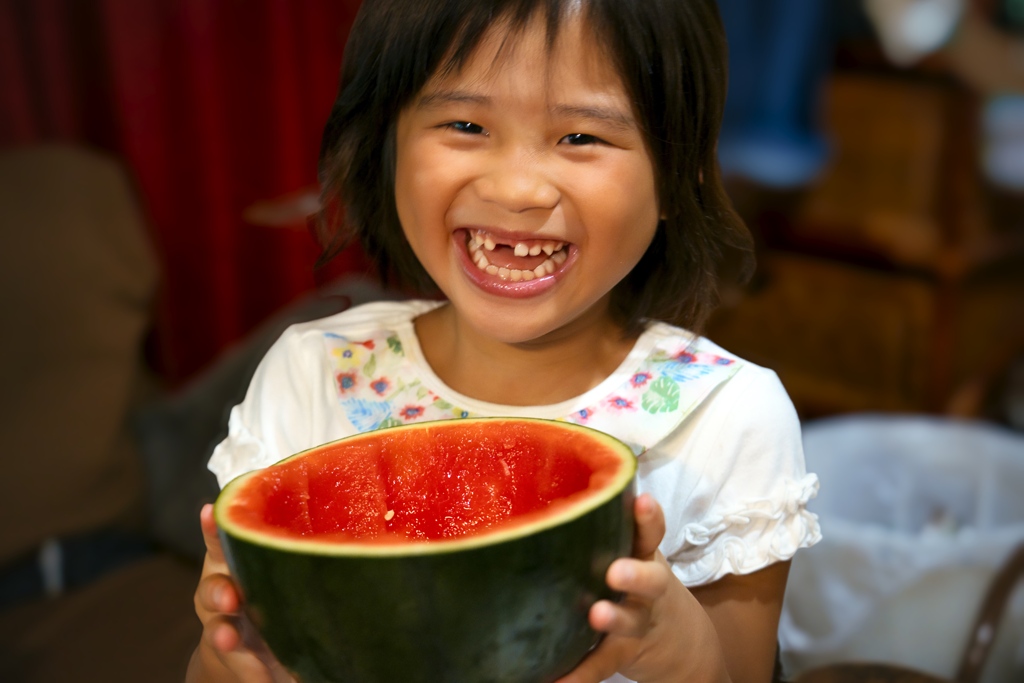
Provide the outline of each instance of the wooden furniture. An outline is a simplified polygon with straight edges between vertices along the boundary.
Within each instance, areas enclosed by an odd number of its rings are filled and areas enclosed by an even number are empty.
[[[763,246],[756,284],[739,302],[723,308],[711,322],[707,335],[735,353],[776,369],[804,417],[863,410],[918,411],[979,415],[986,396],[1013,359],[1024,351],[1024,223],[992,214],[991,188],[986,187],[979,170],[978,119],[981,101],[932,63],[913,71],[899,71],[855,52],[841,60],[825,91],[827,128],[834,145],[833,159],[822,177],[782,211],[769,206],[745,215]]]
[[[949,683],[943,680],[925,673],[894,666],[874,664],[840,664],[815,670],[798,679],[798,683]]]

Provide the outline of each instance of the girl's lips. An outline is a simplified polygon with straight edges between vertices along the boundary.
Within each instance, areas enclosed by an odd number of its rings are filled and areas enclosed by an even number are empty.
[[[497,236],[484,230],[472,229],[461,229],[452,232],[452,245],[467,278],[483,291],[503,297],[522,298],[540,295],[555,285],[576,260],[576,250],[571,244],[550,240]],[[495,243],[508,247],[510,254],[494,255]],[[509,262],[513,248],[517,262],[523,268],[516,268]],[[489,254],[498,263],[492,263],[488,258]]]

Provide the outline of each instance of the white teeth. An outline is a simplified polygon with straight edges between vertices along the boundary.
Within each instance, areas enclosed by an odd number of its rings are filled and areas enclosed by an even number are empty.
[[[537,256],[544,253],[550,256],[532,270],[524,270],[502,267],[491,264],[484,251],[493,251],[499,245],[483,231],[474,231],[469,239],[468,246],[470,258],[479,269],[507,281],[529,281],[552,274],[568,257],[564,242],[547,241],[530,245],[520,242],[514,245],[513,250],[516,257]]]
[[[530,281],[537,278],[541,278],[551,274],[557,269],[556,257],[549,258],[532,270],[511,269],[490,264],[481,252],[477,252],[477,257],[475,261],[477,267],[491,275],[495,275],[504,280],[509,280],[514,282],[523,281]]]
[[[547,259],[533,270],[524,270],[501,267],[491,264],[483,254],[479,251],[474,254],[474,261],[479,269],[491,275],[495,275],[504,280],[509,280],[514,282],[531,280],[544,277],[553,273],[557,268],[557,262],[564,261],[564,258],[558,259],[557,254],[551,258]]]

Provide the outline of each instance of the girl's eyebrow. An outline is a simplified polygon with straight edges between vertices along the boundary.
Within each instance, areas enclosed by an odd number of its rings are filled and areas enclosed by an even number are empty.
[[[569,118],[586,119],[598,121],[626,131],[636,130],[637,126],[633,116],[626,114],[614,107],[592,106],[581,106],[561,104],[553,108],[554,112],[562,116]]]
[[[452,103],[464,103],[482,105],[490,104],[491,98],[481,95],[459,90],[436,90],[421,97],[418,103],[418,107],[423,108],[432,108],[441,106]]]
[[[553,113],[569,118],[588,119],[602,122],[624,130],[633,130],[637,127],[634,117],[623,112],[616,107],[572,105],[568,104],[557,104],[552,109]],[[442,106],[446,104],[457,103],[480,105],[486,106],[491,105],[492,101],[490,97],[462,90],[437,90],[426,94],[419,99],[418,107],[427,109]]]

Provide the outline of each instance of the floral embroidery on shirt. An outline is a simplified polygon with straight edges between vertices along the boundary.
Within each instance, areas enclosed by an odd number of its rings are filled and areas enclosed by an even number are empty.
[[[347,417],[354,427],[361,432],[374,430],[380,428],[384,422],[390,418],[392,407],[388,402],[369,401],[361,399],[349,399],[341,403]]]
[[[405,420],[412,420],[422,416],[425,410],[423,406],[414,406],[410,405],[403,408],[399,411],[400,416]]]
[[[404,355],[404,351],[400,340],[396,335],[392,335],[387,338],[387,343],[392,352],[397,355],[402,356]]]
[[[585,424],[595,414],[603,410],[613,412],[635,411],[638,405],[646,412],[652,414],[671,413],[679,410],[682,394],[681,385],[717,372],[722,368],[733,364],[735,360],[713,354],[694,351],[688,347],[672,352],[662,349],[656,351],[643,361],[641,369],[633,373],[626,385],[620,388],[619,392],[608,397],[599,405],[575,412],[568,419],[579,424]]]
[[[337,385],[341,393],[344,394],[351,391],[356,387],[357,381],[357,377],[355,372],[348,372],[346,373],[337,373],[336,376]]]
[[[619,411],[630,411],[635,410],[635,405],[633,401],[622,396],[614,395],[606,399],[605,403],[610,410]]]
[[[656,344],[648,355],[610,392],[574,409],[559,419],[613,433],[619,433],[635,453],[640,454],[674,428],[720,383],[732,376],[740,364],[736,359],[705,352],[690,339],[669,337]],[[354,427],[361,432],[401,425],[409,422],[474,417],[473,412],[454,404],[425,385],[415,364],[407,357],[399,334],[391,330],[383,330],[370,338],[352,339],[336,334],[325,334],[329,352],[334,361],[339,404]]]
[[[340,403],[350,421],[361,432],[400,425],[408,422],[471,416],[469,411],[455,406],[430,390],[404,366],[405,356],[402,342],[396,334],[390,333],[381,341],[372,339],[351,339],[341,335],[327,333],[325,337],[329,346],[329,352],[338,370],[337,374]],[[347,399],[352,389],[358,389],[353,399]]]
[[[636,372],[630,380],[631,386],[638,388],[646,385],[651,380],[652,376],[650,372]]]

